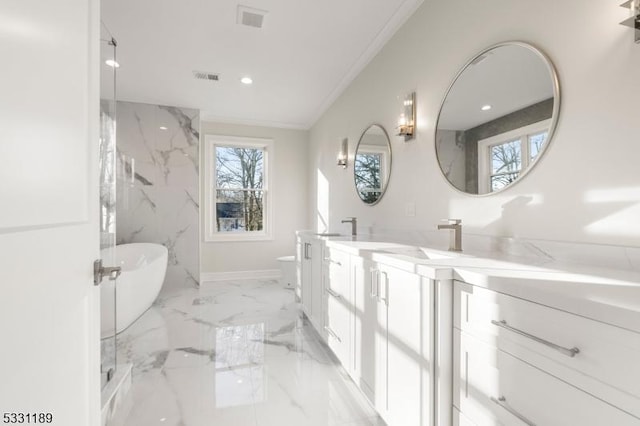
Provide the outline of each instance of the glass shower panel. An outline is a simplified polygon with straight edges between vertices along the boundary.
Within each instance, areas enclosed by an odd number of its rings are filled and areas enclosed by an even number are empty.
[[[101,82],[99,159],[100,165],[100,233],[101,257],[105,266],[115,266],[116,218],[116,182],[115,169],[116,147],[116,92],[115,88],[117,64],[116,59],[116,42],[103,26],[101,37],[101,53],[100,70]],[[103,389],[115,372],[116,364],[116,319],[115,302],[116,282],[105,278],[101,284],[101,385]]]

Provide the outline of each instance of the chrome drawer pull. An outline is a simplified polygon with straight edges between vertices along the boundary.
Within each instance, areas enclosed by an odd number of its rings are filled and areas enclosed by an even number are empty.
[[[506,403],[506,399],[503,395],[497,399],[493,397],[490,397],[490,400],[498,405],[511,414],[519,419],[526,424],[530,426],[537,426],[533,423],[516,411]]]
[[[324,328],[328,333],[329,335],[335,339],[340,343],[342,342],[342,341],[332,329],[328,326],[324,326]]]
[[[509,326],[505,320],[498,321],[492,320],[492,324],[513,332],[533,340],[544,345],[554,349],[569,357],[573,357],[581,351],[576,347],[569,349],[540,338],[513,327]]]
[[[329,257],[324,257],[323,260],[330,263],[335,264],[338,266],[342,266],[341,262],[333,260]]]
[[[341,299],[342,297],[342,296],[331,289],[332,288],[327,287],[325,290],[328,294],[337,299]]]
[[[370,274],[371,274],[370,287],[370,296],[371,298],[375,298],[377,297],[377,293],[378,283],[377,285],[378,279],[378,271],[374,269],[371,269]]]

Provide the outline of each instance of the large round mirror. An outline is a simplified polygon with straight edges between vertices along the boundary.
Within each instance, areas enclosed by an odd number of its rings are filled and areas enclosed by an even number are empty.
[[[453,81],[443,101],[437,123],[435,140],[438,162],[445,177],[456,189],[469,194],[486,194],[498,192],[513,184],[531,169],[540,158],[550,142],[557,122],[560,102],[558,78],[551,62],[542,52],[530,45],[519,42],[509,42],[494,46],[483,51],[466,64]]]
[[[366,129],[362,134],[357,145],[354,162],[354,175],[355,187],[358,195],[363,202],[370,205],[376,204],[382,197],[386,189],[389,179],[391,168],[391,147],[388,134],[382,126],[374,124]]]

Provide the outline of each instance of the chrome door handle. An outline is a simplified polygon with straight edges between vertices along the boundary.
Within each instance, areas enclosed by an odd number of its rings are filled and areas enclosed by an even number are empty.
[[[325,290],[328,294],[337,299],[341,299],[342,297],[342,296],[331,289],[332,288],[327,287]]]
[[[342,341],[334,331],[328,326],[324,326],[324,328],[330,336],[337,340],[340,344]]]
[[[516,417],[529,426],[537,426],[532,422],[512,408],[511,406],[507,404],[506,399],[503,395],[498,398],[490,397],[490,400],[498,405],[511,414]]]
[[[109,280],[113,281],[117,279],[121,273],[121,267],[104,267],[102,263],[102,259],[99,259],[94,262],[93,270],[94,274],[94,285],[99,285],[102,281],[105,276],[109,276]]]
[[[567,356],[571,357],[575,357],[576,354],[580,353],[580,350],[576,347],[571,348],[569,349],[533,335],[508,325],[505,320],[497,321],[492,319],[491,323],[497,326],[525,337],[535,341],[553,349]]]

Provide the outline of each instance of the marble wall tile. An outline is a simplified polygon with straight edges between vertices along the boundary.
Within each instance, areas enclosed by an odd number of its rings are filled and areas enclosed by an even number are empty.
[[[198,168],[199,150],[199,110],[118,101],[117,114],[118,149],[117,164],[117,244],[136,242],[150,242],[162,244],[170,250],[164,288],[199,285],[199,172]]]

